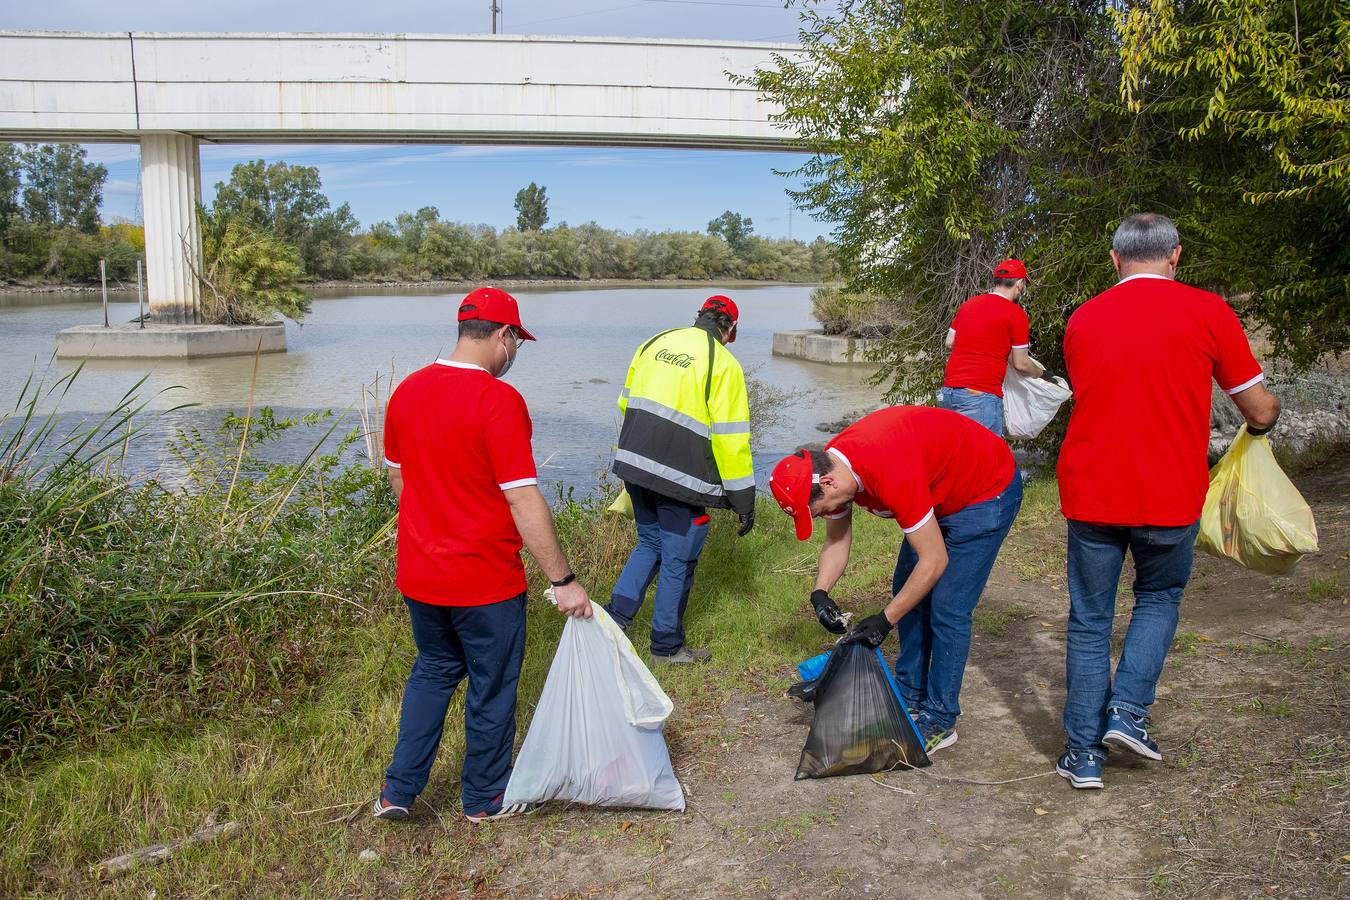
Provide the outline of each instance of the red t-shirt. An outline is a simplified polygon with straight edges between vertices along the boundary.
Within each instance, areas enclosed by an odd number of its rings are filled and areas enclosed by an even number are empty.
[[[384,447],[386,465],[400,469],[404,480],[398,519],[397,586],[404,595],[425,603],[448,606],[477,606],[503,601],[526,591],[526,581],[520,554],[522,543],[503,490],[538,483],[530,442],[532,427],[525,401],[513,387],[476,366],[442,359],[409,375],[395,390],[386,409]]]
[[[1015,472],[1015,462],[1007,443],[984,426],[954,411],[929,407],[896,406],[869,414],[828,442],[826,449],[848,467],[861,487],[853,502],[880,516],[895,519],[906,533],[916,530],[934,516],[939,519],[1000,494],[1009,484]]]
[[[1236,314],[1221,297],[1168,279],[1138,276],[1125,280],[1085,303],[1068,320],[1064,344],[1068,372],[1074,391],[1074,406],[1058,462],[1061,508],[1067,518],[1099,524],[1181,526],[1198,520],[1208,487],[1207,452],[1210,434],[1212,378],[1230,395],[1250,387],[1264,378]]]
[[[970,298],[959,308],[951,326],[956,335],[946,366],[943,386],[954,388],[967,388],[1003,397],[1002,387],[1011,349],[1029,347],[1029,325],[1027,313],[1015,302],[994,293],[987,293]]]

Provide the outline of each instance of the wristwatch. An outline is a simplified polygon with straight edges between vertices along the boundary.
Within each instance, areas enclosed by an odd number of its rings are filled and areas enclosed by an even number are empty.
[[[560,580],[551,581],[552,587],[561,587],[570,584],[576,580],[576,576],[574,572],[570,572]]]

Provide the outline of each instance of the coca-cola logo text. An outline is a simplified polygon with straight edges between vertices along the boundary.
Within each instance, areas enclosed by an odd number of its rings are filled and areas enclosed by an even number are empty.
[[[655,359],[682,368],[688,368],[691,364],[693,360],[693,356],[689,354],[676,354],[664,349],[659,349],[655,355]]]

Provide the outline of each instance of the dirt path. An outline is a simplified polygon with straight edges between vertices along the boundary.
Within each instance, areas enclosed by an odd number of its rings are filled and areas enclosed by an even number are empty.
[[[547,810],[527,825],[508,823],[472,835],[481,846],[473,867],[433,881],[447,895],[670,897],[928,897],[1343,896],[1350,892],[1350,682],[1347,673],[1350,459],[1343,456],[1298,482],[1316,509],[1323,551],[1286,577],[1271,580],[1209,557],[1199,558],[1153,718],[1166,759],[1159,764],[1115,754],[1107,765],[1105,791],[1073,791],[1055,774],[999,785],[972,784],[1051,772],[1061,744],[1065,610],[1062,525],[1054,520],[1021,532],[1003,554],[982,603],[963,694],[959,741],[923,772],[794,782],[793,775],[809,722],[810,708],[779,697],[784,680],[766,676],[762,689],[711,709],[679,709],[669,727],[673,760],[689,795],[685,815],[581,810]],[[1122,637],[1131,601],[1126,572],[1117,635]]]

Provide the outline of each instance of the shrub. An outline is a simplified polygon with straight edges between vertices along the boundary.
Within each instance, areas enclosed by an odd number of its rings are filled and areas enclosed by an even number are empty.
[[[243,219],[223,213],[208,213],[199,206],[198,215],[202,233],[202,270],[196,273],[201,284],[201,309],[204,322],[216,324],[258,324],[268,320],[275,312],[297,320],[310,310],[310,298],[295,286],[303,273],[298,251],[274,235],[258,230]]]
[[[850,292],[838,286],[823,286],[815,289],[812,294],[812,313],[827,334],[867,338],[885,337],[895,330],[894,309],[874,294]]]

